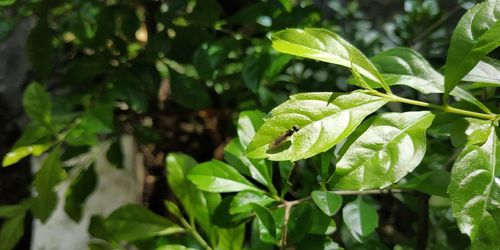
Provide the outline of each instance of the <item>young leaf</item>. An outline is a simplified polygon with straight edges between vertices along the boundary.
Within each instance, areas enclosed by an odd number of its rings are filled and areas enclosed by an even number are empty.
[[[381,73],[383,77],[388,85],[405,85],[425,94],[436,93],[444,93],[444,77],[432,67],[424,57],[417,52],[409,48],[393,48],[382,52],[371,58],[370,59]],[[475,105],[486,112],[489,112],[489,109],[472,95],[460,87],[456,87],[450,94],[453,96],[463,99]]]
[[[256,215],[259,219],[260,222],[263,226],[264,231],[271,236],[275,244],[277,242],[276,233],[276,225],[273,216],[267,208],[259,204],[255,203],[251,203],[251,208],[255,211]]]
[[[360,136],[344,144],[341,149],[341,158],[337,164],[336,171],[333,178],[335,188],[359,190],[378,188],[383,188],[398,181],[421,163],[426,150],[426,130],[431,124],[434,118],[433,114],[427,111],[420,112],[392,113],[386,113],[378,116],[367,122],[359,133],[363,133]]]
[[[471,237],[472,249],[492,249],[500,245],[500,228],[497,226],[500,225],[500,180],[497,176],[499,172],[500,164],[500,141],[494,130],[492,130],[488,139],[482,146],[470,145],[466,146],[460,154],[454,164],[451,174],[451,180],[448,190],[451,200],[452,210],[461,231]]]
[[[12,149],[11,151],[6,154],[2,161],[2,166],[4,167],[9,166],[16,163],[23,158],[30,155],[37,156],[39,156],[45,152],[50,146],[46,144],[39,144],[37,145],[22,146]]]
[[[335,64],[351,68],[351,64],[362,75],[382,85],[385,85],[383,78],[375,67],[366,57],[363,53],[336,34],[325,29],[309,28],[303,29],[288,29],[273,33],[271,38],[273,48],[280,52]]]
[[[461,18],[452,35],[447,55],[445,69],[445,95],[447,95],[470,70],[488,53],[500,45],[500,21],[500,0],[488,0],[473,7]]]
[[[364,202],[362,198],[359,195],[356,200],[345,205],[342,212],[342,217],[347,227],[353,236],[358,239],[361,237],[367,236],[374,232],[374,231],[378,225],[378,215],[376,209],[368,203]]]
[[[342,203],[342,198],[340,195],[333,193],[335,192],[321,191],[314,191],[310,194],[314,202],[323,212],[329,216],[333,216],[338,210],[341,207]]]
[[[0,234],[0,249],[5,250],[9,250],[13,249],[21,238],[24,233],[24,227],[25,213],[21,213],[5,221],[1,227]]]
[[[231,203],[229,211],[232,214],[249,212],[252,208],[251,204],[255,203],[262,206],[266,206],[274,202],[274,200],[268,196],[261,193],[254,192],[248,191],[242,191],[235,195]]]
[[[54,190],[55,186],[65,178],[66,174],[62,167],[60,160],[60,148],[56,147],[47,157],[44,161],[40,170],[36,173],[34,183],[37,195],[33,202],[32,211],[35,217],[39,219],[44,223],[48,219],[55,208],[57,203],[57,196]]]
[[[271,110],[269,117],[260,128],[248,146],[246,152],[248,157],[257,158],[263,158],[267,157],[272,160],[279,161],[289,160],[294,161],[307,158],[329,149],[352,133],[365,117],[378,109],[386,103],[385,99],[357,92],[346,94],[323,92],[305,93],[293,95],[288,101]],[[276,139],[295,126],[299,129],[296,132],[275,146]]]
[[[28,116],[35,121],[45,126],[50,126],[51,116],[52,103],[51,98],[48,92],[44,88],[41,84],[37,83],[33,83],[28,86],[23,95],[23,102],[24,108]]]
[[[80,221],[84,204],[85,201],[95,188],[97,183],[97,176],[94,169],[94,165],[92,164],[81,172],[70,185],[66,192],[66,198],[64,206],[64,210],[70,218],[76,222]]]
[[[189,173],[187,178],[191,181],[201,190],[209,192],[221,193],[226,192],[237,192],[245,190],[261,192],[261,190],[257,188],[247,180],[232,167],[220,161],[213,160],[201,164],[193,168]]]
[[[112,213],[104,222],[105,226],[114,237],[119,240],[130,241],[146,238],[158,235],[167,235],[182,232],[185,230],[169,220],[165,218],[155,214],[142,206],[134,204],[130,204],[119,208]]]

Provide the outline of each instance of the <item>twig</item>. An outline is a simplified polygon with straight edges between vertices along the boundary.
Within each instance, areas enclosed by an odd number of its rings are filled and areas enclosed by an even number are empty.
[[[285,208],[285,210],[283,226],[282,232],[281,247],[282,250],[286,249],[287,243],[288,221],[289,221],[290,213],[291,210],[294,205],[299,204],[299,202],[295,203],[294,202],[294,201],[291,202],[285,201],[283,204]]]

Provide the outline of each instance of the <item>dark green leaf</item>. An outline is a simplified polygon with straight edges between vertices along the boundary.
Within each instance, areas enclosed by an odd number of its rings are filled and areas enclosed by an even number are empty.
[[[105,223],[105,219],[97,215],[95,215],[91,217],[89,224],[88,231],[91,236],[97,238],[105,240],[113,243],[117,241],[112,234],[106,227]]]
[[[450,181],[450,173],[446,171],[442,170],[433,170],[419,175],[405,183],[397,185],[400,188],[416,190],[431,195],[435,195],[444,197],[448,197],[447,190],[448,185]]]
[[[64,206],[64,209],[69,217],[76,222],[80,221],[82,214],[84,203],[85,201],[95,188],[97,183],[97,176],[94,169],[94,164],[85,169],[75,178],[66,192],[66,198]]]
[[[263,226],[263,230],[272,237],[274,243],[278,243],[278,239],[276,237],[276,224],[272,215],[269,210],[265,207],[261,205],[256,203],[252,203],[251,206],[254,211],[255,211],[256,215],[259,219],[260,222]],[[261,233],[262,235],[262,230]]]
[[[245,222],[248,218],[252,216],[251,211],[245,213],[233,214],[230,213],[230,207],[234,196],[225,196],[215,209],[211,219],[213,224],[221,228],[233,228]]]
[[[498,0],[489,0],[476,5],[467,12],[461,19],[453,32],[448,50],[445,68],[445,95],[451,92],[462,78],[488,53],[500,45],[500,36],[497,35],[500,33],[500,5]]]
[[[29,199],[15,205],[4,205],[0,206],[0,217],[8,218],[12,218],[13,217],[24,213],[30,208],[31,204]]]
[[[255,203],[260,205],[262,206],[266,206],[274,202],[274,200],[268,196],[262,193],[253,192],[249,191],[242,191],[237,194],[233,199],[231,203],[229,212],[232,214],[240,213],[244,213],[248,212],[252,210],[252,208],[251,204]]]
[[[52,103],[51,98],[48,92],[44,88],[41,84],[37,83],[31,83],[27,88],[24,93],[23,98],[23,104],[26,112],[30,118],[39,123],[45,126],[50,126],[51,116]]]
[[[340,208],[342,205],[342,197],[339,195],[333,192],[325,191],[314,191],[310,194],[314,202],[323,212],[329,216],[333,216]]]
[[[65,179],[66,174],[62,167],[60,160],[60,148],[56,147],[45,159],[40,170],[35,174],[34,184],[37,195],[33,202],[32,211],[35,217],[39,219],[44,223],[45,223],[52,213],[56,206],[57,202],[57,196],[54,190],[55,186],[63,180]]]
[[[133,241],[134,240],[146,238],[158,235],[165,235],[183,232],[184,230],[169,220],[165,218],[155,214],[142,206],[133,204],[128,204],[114,211],[109,217],[105,219],[105,226],[114,237],[119,240]]]
[[[193,168],[188,175],[188,179],[194,183],[200,190],[219,193],[226,192],[237,192],[245,190],[252,191],[261,191],[248,181],[232,167],[220,161],[212,160],[212,161],[203,163]]]
[[[33,68],[36,74],[42,79],[47,79],[50,75],[53,69],[55,63],[56,55],[56,51],[52,42],[53,37],[47,20],[46,11],[41,11],[45,14],[41,14],[36,26],[32,29],[27,39],[26,46],[27,54]]]
[[[466,146],[462,151],[455,162],[451,174],[451,180],[448,189],[452,206],[452,210],[461,231],[470,236],[473,249],[492,249],[500,245],[500,228],[497,226],[500,225],[500,180],[497,176],[499,172],[500,162],[500,141],[494,130],[492,130],[488,139],[482,146],[470,145]]]
[[[317,235],[308,235],[297,245],[296,249],[299,250],[335,250],[342,249],[344,248],[340,247],[338,243],[334,242],[331,238],[323,236]]]
[[[489,121],[478,119],[466,117],[466,118],[457,119],[451,123],[450,136],[451,141],[454,147],[462,147],[466,145],[473,144],[481,144],[485,142],[490,134],[494,126],[491,121]]]
[[[110,145],[106,154],[106,157],[109,162],[114,166],[120,169],[124,169],[124,157],[121,146],[120,141],[121,140],[114,140]]]
[[[9,250],[13,249],[21,238],[24,233],[24,227],[25,213],[21,213],[9,219],[4,222],[0,231],[0,249],[5,250]]]
[[[352,133],[365,117],[378,109],[387,102],[381,98],[356,92],[349,94],[343,94],[323,92],[319,93],[305,93],[293,95],[288,101],[271,110],[269,117],[257,132],[246,151],[248,157],[257,158],[267,157],[272,160],[282,161],[286,160],[295,161],[313,156],[329,149]],[[275,146],[275,140],[293,127],[297,126],[299,130]]]
[[[426,130],[431,124],[434,118],[433,114],[427,111],[421,111],[419,112],[393,113],[385,113],[375,117],[367,122],[358,133],[362,133],[355,139],[347,142],[343,145],[340,152],[341,157],[336,166],[336,170],[333,179],[335,188],[358,190],[378,188],[383,188],[398,181],[420,164],[426,151]]]
[[[174,73],[171,71],[171,96],[175,102],[184,107],[195,110],[204,108],[211,105],[211,100],[206,88],[202,83],[188,77]]]
[[[218,249],[222,249],[241,250],[243,247],[245,232],[245,225],[243,224],[233,228],[223,229],[218,229]]]
[[[356,200],[345,205],[342,212],[342,217],[349,230],[354,237],[358,239],[361,237],[367,236],[374,232],[374,231],[378,225],[378,215],[376,209],[368,203],[364,202],[362,198],[359,195]]]
[[[8,6],[13,4],[17,1],[15,0],[0,0],[0,6]]]
[[[225,160],[241,173],[252,178],[262,184],[265,185],[271,184],[271,168],[266,164],[265,160],[261,159],[250,159],[244,156],[244,149],[237,138],[232,140],[228,143],[224,149],[224,154]]]
[[[270,58],[269,54],[265,53],[260,53],[262,54],[257,54],[251,55],[246,58],[243,63],[242,76],[245,84],[252,92],[256,93],[259,87],[261,82],[265,75],[267,69],[268,69],[270,62]]]
[[[373,64],[356,48],[336,34],[332,32],[323,29],[309,28],[304,30],[298,29],[288,29],[274,33],[271,38],[273,44],[273,48],[280,52],[340,65],[350,68],[353,66],[362,75],[372,80],[381,84],[385,84],[383,78]]]
[[[310,203],[304,203],[294,207],[293,206],[288,223],[288,237],[287,244],[293,244],[302,240],[302,239],[310,229],[312,225],[311,215],[313,210]]]
[[[312,206],[311,218],[309,219],[312,221],[310,231],[309,229],[308,234],[330,235],[336,231],[337,227],[334,219],[329,217],[329,216],[322,212],[318,207],[314,206]]]

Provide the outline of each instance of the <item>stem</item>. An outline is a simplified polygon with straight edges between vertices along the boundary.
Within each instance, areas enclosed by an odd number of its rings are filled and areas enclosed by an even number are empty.
[[[188,232],[192,234],[192,235],[199,244],[204,248],[208,250],[212,250],[212,249],[209,245],[197,231],[182,217],[180,218],[179,218],[181,223]]]
[[[296,204],[292,202],[285,201],[283,204],[285,208],[284,220],[282,234],[281,245],[280,243],[281,247],[282,250],[286,249],[287,243],[288,222],[289,220],[291,208]]]
[[[498,119],[498,114],[487,114],[471,111],[460,109],[445,105],[445,106],[438,105],[421,101],[409,99],[401,97],[391,94],[386,94],[378,92],[369,92],[375,95],[385,98],[392,102],[399,102],[413,105],[418,106],[426,107],[434,109],[444,111],[442,112],[453,113],[473,117],[490,120]]]

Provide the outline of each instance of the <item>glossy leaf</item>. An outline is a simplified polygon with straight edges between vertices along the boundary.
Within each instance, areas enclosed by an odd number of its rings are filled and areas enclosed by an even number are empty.
[[[465,81],[474,82],[489,83],[495,86],[500,87],[500,61],[492,58],[485,57],[480,61],[478,63],[462,80]]]
[[[474,6],[463,16],[457,25],[452,35],[448,50],[445,68],[445,95],[449,93],[470,70],[488,53],[500,45],[500,20],[500,2],[497,0],[488,0]]]
[[[16,163],[20,160],[27,156],[31,155],[35,156],[39,156],[45,152],[49,147],[49,145],[43,144],[38,144],[40,145],[35,145],[23,146],[12,149],[11,151],[7,153],[3,159],[2,164],[3,167],[9,166]]]
[[[33,202],[32,211],[35,217],[39,219],[44,223],[49,218],[56,206],[57,202],[57,196],[54,190],[56,185],[65,179],[66,174],[62,167],[60,160],[60,148],[56,147],[45,159],[40,170],[35,174],[34,184],[37,195]]]
[[[27,88],[24,93],[23,98],[23,102],[24,108],[26,112],[30,118],[39,123],[45,126],[49,126],[51,118],[52,101],[50,96],[48,92],[44,88],[41,84],[37,83],[31,83]]]
[[[240,213],[244,213],[248,212],[252,210],[251,204],[258,204],[262,206],[266,206],[276,201],[268,196],[261,193],[254,192],[248,191],[242,191],[235,195],[231,203],[229,211],[232,214]]]
[[[130,204],[119,208],[112,213],[109,217],[105,219],[105,226],[112,234],[116,239],[121,240],[133,241],[134,240],[141,239],[158,235],[167,235],[182,232],[185,230],[169,220],[153,213],[140,205]]]
[[[405,85],[425,94],[438,93],[444,93],[444,77],[431,66],[424,57],[417,52],[409,48],[393,48],[382,52],[371,58],[370,59],[381,73],[383,77],[388,85]],[[472,95],[460,87],[456,87],[450,94],[453,96],[463,99],[477,106],[485,111],[489,111],[487,107]],[[372,86],[377,83],[371,83]]]
[[[366,57],[363,53],[336,34],[325,29],[309,28],[304,29],[287,29],[272,34],[272,44],[273,48],[280,52],[330,63],[336,64],[350,68],[352,66],[362,75],[378,83],[384,84],[383,78],[375,67]]]
[[[261,159],[251,159],[247,158],[244,154],[244,148],[239,141],[237,137],[228,143],[224,149],[224,156],[225,160],[241,173],[247,176],[251,177],[255,180],[264,185],[268,185],[272,183],[271,176],[271,168],[266,164],[265,160]]]
[[[316,206],[312,206],[312,210],[310,219],[312,222],[311,221],[311,226],[308,232],[308,234],[329,235],[330,235],[336,231],[337,227],[334,219],[330,217],[324,213]]]
[[[264,121],[265,114],[262,112],[257,110],[253,111],[247,110],[249,111],[242,111],[239,115],[237,125],[237,132],[239,140],[242,146],[246,148],[254,136],[256,132],[262,125]]]
[[[25,213],[21,213],[3,222],[0,232],[0,248],[3,250],[9,250],[13,249],[24,234],[24,227]]]
[[[447,190],[448,185],[450,182],[450,173],[446,171],[442,170],[434,170],[419,175],[402,184],[397,185],[398,188],[415,190],[431,195],[435,195],[444,197],[448,197]]]
[[[293,244],[301,241],[307,233],[308,233],[312,226],[312,220],[310,219],[312,215],[312,207],[310,203],[304,203],[294,207],[293,206],[288,223],[288,231],[287,244]]]
[[[345,94],[322,92],[316,93],[304,93],[291,96],[289,100],[273,109],[248,146],[246,153],[248,157],[257,158],[267,157],[272,160],[279,161],[289,160],[294,161],[307,158],[330,149],[353,132],[366,116],[374,112],[387,102],[381,98],[356,92]],[[294,126],[298,126],[299,130],[277,145],[273,145],[276,140]]]
[[[252,202],[251,206],[263,227],[263,228],[272,238],[274,242],[278,242],[276,235],[276,225],[273,217],[269,210],[265,207],[261,205]]]
[[[252,191],[261,191],[247,180],[232,167],[220,161],[213,160],[201,164],[193,168],[188,175],[188,179],[196,185],[198,189],[209,192],[221,193],[226,192],[237,192],[245,190]]]
[[[472,245],[472,249],[492,249],[500,245],[500,228],[497,226],[500,225],[500,179],[498,176],[500,164],[500,141],[496,133],[492,131],[488,139],[482,146],[472,145],[466,146],[462,151],[455,162],[451,174],[451,180],[448,190],[450,196],[453,214],[457,221],[460,230],[471,238]]]
[[[366,122],[358,132],[359,136],[346,142],[342,147],[340,153],[341,157],[336,166],[336,171],[333,178],[335,188],[359,190],[378,188],[383,188],[398,181],[418,166],[422,160],[426,150],[426,130],[431,124],[434,118],[433,114],[427,111],[421,111],[419,112],[393,113],[385,113],[374,118]]]
[[[323,212],[329,216],[333,216],[340,208],[342,205],[342,197],[339,195],[333,192],[325,191],[314,191],[310,194],[314,202]]]
[[[86,200],[96,187],[97,183],[97,176],[94,169],[94,164],[85,169],[75,178],[66,192],[66,198],[64,206],[64,210],[69,217],[76,222],[80,221],[82,214],[84,205]]]
[[[492,129],[494,129],[494,126],[491,121],[489,121],[467,117],[465,118],[458,119],[452,122],[450,130],[450,137],[452,144],[456,147],[462,147],[466,145],[473,144],[481,144],[485,142],[490,134]]]
[[[376,209],[372,206],[364,201],[359,195],[356,200],[349,203],[344,206],[342,213],[342,217],[346,226],[354,237],[358,239],[361,237],[367,236],[374,232],[378,225],[378,215]]]

